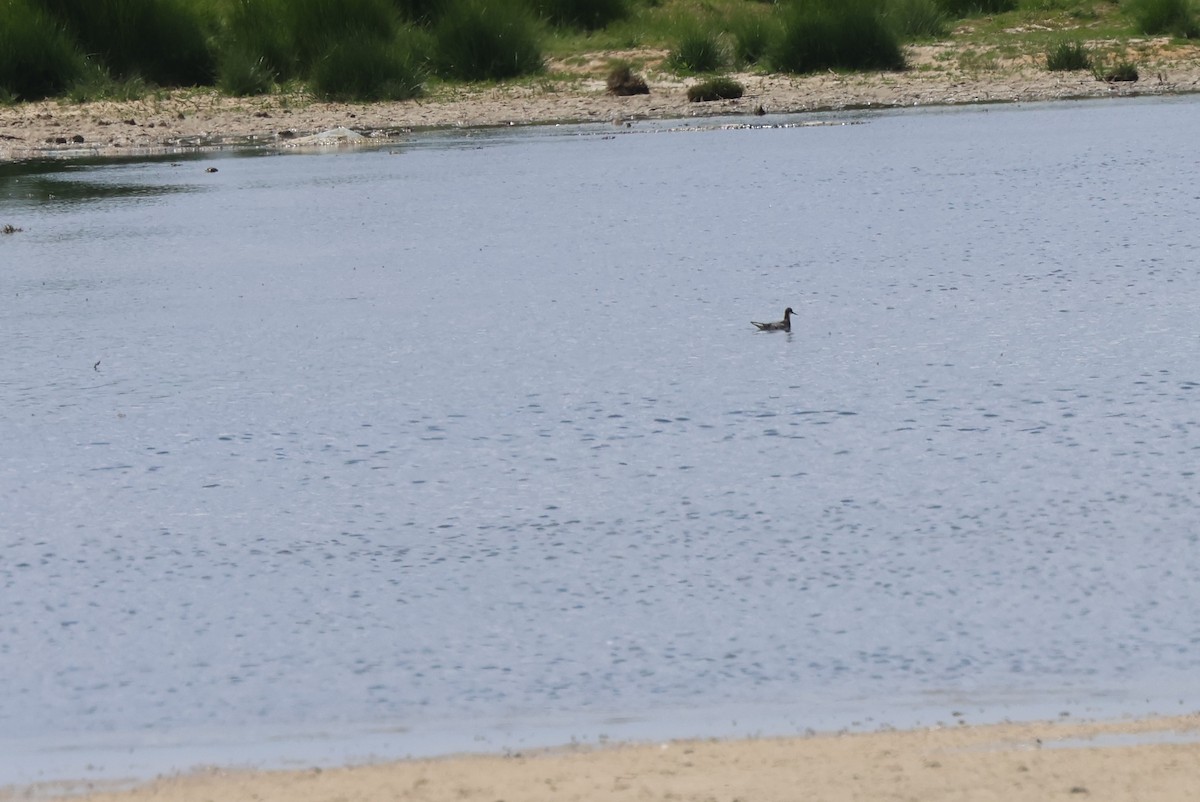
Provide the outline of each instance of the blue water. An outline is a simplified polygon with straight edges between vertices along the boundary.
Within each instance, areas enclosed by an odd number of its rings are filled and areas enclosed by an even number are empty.
[[[309,746],[273,756],[329,761],[358,736],[374,755],[505,744],[497,732],[723,734],[935,720],[953,710],[994,718],[1062,710],[1103,714],[1195,709],[1200,652],[1200,481],[1200,329],[1195,135],[1200,99],[1181,98],[775,119],[828,125],[693,130],[582,128],[431,134],[386,150],[6,167],[0,174],[0,221],[25,229],[0,239],[4,359],[0,361],[0,734],[0,783],[244,758],[243,732],[304,736]],[[786,305],[797,309],[791,334],[759,334],[748,321],[778,319]]]

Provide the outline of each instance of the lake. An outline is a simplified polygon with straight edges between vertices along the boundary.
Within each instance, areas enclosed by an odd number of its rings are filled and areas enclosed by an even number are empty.
[[[0,361],[0,756],[0,783],[143,775],[203,762],[284,765],[623,737],[718,736],[1038,717],[1189,712],[1198,704],[1200,577],[1200,193],[1195,180],[1200,98],[1195,97],[829,114],[728,121],[439,132],[376,149],[283,155],[237,152],[141,160],[0,165],[0,222],[24,229],[0,238],[4,359]],[[791,333],[757,333],[749,321],[779,320],[786,305],[796,310]]]

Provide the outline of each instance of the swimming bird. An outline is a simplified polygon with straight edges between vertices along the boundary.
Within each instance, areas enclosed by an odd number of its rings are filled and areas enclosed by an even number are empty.
[[[763,323],[752,321],[752,325],[756,326],[761,331],[779,331],[790,332],[791,328],[790,317],[794,313],[791,307],[785,309],[783,321]]]

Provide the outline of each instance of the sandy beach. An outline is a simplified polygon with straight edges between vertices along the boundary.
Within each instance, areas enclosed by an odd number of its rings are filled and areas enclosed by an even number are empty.
[[[656,800],[683,802],[765,802],[791,800],[881,800],[1042,802],[1055,799],[1178,802],[1200,799],[1200,713],[1187,716],[1092,723],[1068,721],[974,726],[772,739],[684,741],[479,756],[458,756],[333,769],[268,772],[214,769],[161,778],[130,790],[108,791],[94,787],[82,797],[92,802],[208,802],[212,800],[257,800],[264,802],[377,802],[394,799],[445,802]],[[0,793],[0,800],[67,798],[54,796],[65,787],[41,787]]]
[[[1176,94],[1200,91],[1200,46],[1165,47],[1166,40],[1150,40],[1130,44],[1140,69],[1137,82],[1103,82],[1089,72],[1050,72],[1035,60],[991,58],[985,70],[964,70],[952,43],[908,47],[909,70],[899,73],[822,74],[805,76],[735,74],[747,91],[739,100],[693,103],[686,98],[687,86],[694,81],[652,68],[645,72],[651,94],[619,97],[606,92],[605,73],[612,60],[634,57],[656,64],[666,52],[602,52],[581,60],[548,64],[547,77],[513,85],[440,87],[421,100],[370,104],[321,103],[301,94],[278,94],[255,98],[227,98],[211,90],[176,90],[129,102],[74,103],[54,100],[0,107],[0,161],[53,156],[130,156],[181,152],[233,146],[281,147],[330,128],[346,127],[375,139],[397,138],[421,129],[593,122],[624,124],[638,121],[766,113],[774,114],[855,108],[888,108]]]

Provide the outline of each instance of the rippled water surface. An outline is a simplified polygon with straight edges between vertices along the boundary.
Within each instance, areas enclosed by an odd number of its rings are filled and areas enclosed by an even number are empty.
[[[2,168],[0,221],[25,229],[0,239],[4,358],[0,362],[0,750],[0,784],[83,770],[51,756],[70,746],[82,767],[107,745],[183,745],[175,762],[197,758],[201,741],[236,732],[408,734],[376,750],[426,751],[503,726],[577,726],[584,737],[637,720],[676,734],[728,734],[739,710],[743,726],[800,728],[902,720],[904,709],[1017,716],[1026,704],[1110,713],[1195,706],[1200,663],[1200,241],[1196,143],[1200,101],[1192,98],[808,118],[846,125],[672,132],[607,127],[428,135],[390,150]],[[756,334],[748,321],[777,319],[788,304],[798,311],[791,334]]]

